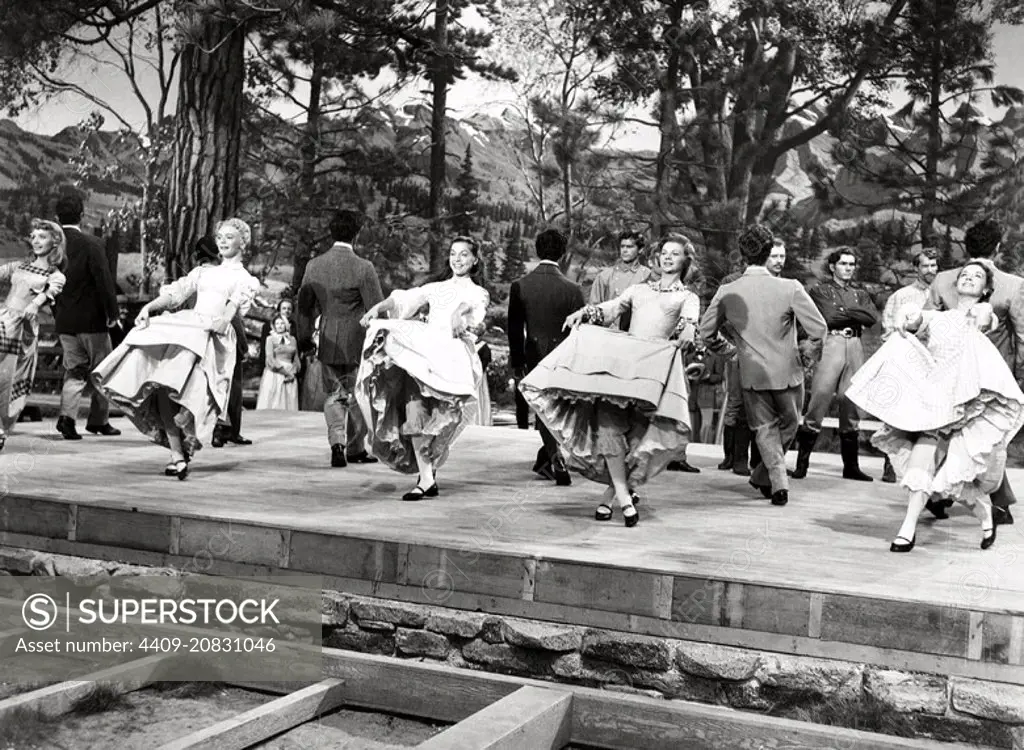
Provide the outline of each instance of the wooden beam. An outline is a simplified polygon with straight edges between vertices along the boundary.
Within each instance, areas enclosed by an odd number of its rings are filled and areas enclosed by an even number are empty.
[[[526,686],[572,693],[573,699],[571,742],[607,750],[675,750],[680,747],[696,750],[735,750],[751,748],[797,750],[954,750],[968,746],[901,738],[750,713],[726,707],[625,695],[596,689],[481,672],[326,648],[322,649],[324,673],[345,680],[346,704],[387,712],[420,717],[436,721],[459,722]],[[288,691],[288,683],[231,683],[274,693]]]
[[[343,683],[339,680],[329,679],[313,685],[161,746],[158,750],[243,750],[313,719],[342,705],[343,695],[340,689]]]
[[[63,682],[11,697],[0,702],[0,720],[18,710],[38,711],[48,716],[58,716],[69,712],[75,702],[89,694],[97,683],[106,683],[120,694],[135,691],[161,679],[161,669],[172,661],[175,657],[161,654],[125,663],[87,675],[80,680]]]
[[[517,750],[524,747],[533,750],[559,750],[569,744],[572,721],[572,692],[527,686],[492,704],[418,746],[419,750]]]

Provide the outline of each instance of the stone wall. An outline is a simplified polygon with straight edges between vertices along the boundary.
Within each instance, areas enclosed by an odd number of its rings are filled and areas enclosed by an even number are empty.
[[[838,701],[856,703],[862,699],[900,716],[916,736],[1024,750],[1024,687],[962,678],[900,672],[857,663],[754,651],[740,648],[563,625],[325,592],[323,616],[325,646],[445,664],[452,666],[598,687],[667,699],[678,699],[730,706],[738,709],[779,713],[780,706],[796,707]]]

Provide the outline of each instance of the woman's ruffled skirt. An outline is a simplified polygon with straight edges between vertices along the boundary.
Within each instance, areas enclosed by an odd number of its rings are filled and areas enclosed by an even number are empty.
[[[22,312],[0,307],[0,423],[5,434],[17,422],[30,394],[37,364],[38,330],[38,322],[34,319],[26,319]]]
[[[372,454],[396,471],[414,475],[418,470],[412,444],[413,436],[426,438],[425,452],[435,469],[443,465],[455,440],[467,426],[477,420],[478,388],[483,375],[479,360],[469,340],[453,338],[449,332],[416,320],[378,320],[373,322],[367,332],[356,382],[356,398],[368,428]]]
[[[669,462],[683,457],[690,438],[687,384],[681,354],[673,342],[643,338],[591,325],[580,325],[519,384],[525,400],[551,433],[561,448],[568,468],[598,483],[611,484],[604,456],[625,454],[629,484],[635,487],[643,484],[665,469]]]
[[[288,382],[285,374],[265,368],[257,396],[256,410],[279,410],[298,411],[298,399],[299,387],[297,377]]]
[[[210,440],[219,416],[225,412],[236,355],[234,331],[229,327],[223,335],[210,332],[211,319],[189,310],[151,317],[148,327],[131,329],[123,342],[91,372],[93,383],[111,401],[121,407],[139,430],[161,445],[169,446],[157,403],[157,394],[163,390],[178,408],[173,420],[181,431],[186,450],[192,454]]]
[[[997,349],[983,334],[973,330],[961,332],[952,343],[943,346],[938,360],[915,336],[893,335],[854,376],[845,396],[885,424],[872,438],[872,444],[887,454],[904,488],[955,498],[970,506],[977,498],[997,490],[1005,468],[1007,444],[1024,425],[1024,396]],[[912,447],[922,433],[938,437],[938,447],[933,472],[907,471]]]

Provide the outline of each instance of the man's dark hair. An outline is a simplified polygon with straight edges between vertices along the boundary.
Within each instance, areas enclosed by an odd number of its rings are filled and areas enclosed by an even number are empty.
[[[855,250],[851,247],[845,246],[834,250],[828,255],[826,263],[826,268],[829,268],[833,265],[839,262],[840,258],[844,255],[849,255],[854,258],[855,264],[858,260]]]
[[[82,198],[75,194],[67,193],[60,196],[57,200],[55,206],[55,213],[60,223],[66,225],[74,225],[79,223],[84,212],[84,204]]]
[[[195,265],[199,265],[207,263],[214,263],[219,261],[220,255],[215,240],[211,237],[207,235],[200,238],[196,243],[193,250],[192,260]]]
[[[1002,239],[1002,227],[994,221],[985,219],[970,227],[965,234],[965,253],[970,258],[991,258],[995,253]]]
[[[535,240],[535,245],[537,256],[542,260],[558,261],[563,256],[567,245],[566,238],[557,229],[548,229],[538,234]]]
[[[625,231],[620,233],[618,239],[619,243],[625,240],[632,240],[636,243],[638,250],[642,251],[645,245],[645,238],[640,232],[630,231]]]
[[[774,236],[770,228],[762,224],[753,224],[744,229],[737,241],[739,250],[750,265],[765,265],[773,247]]]
[[[928,247],[930,248],[924,248],[917,253],[914,257],[914,267],[920,267],[923,258],[930,259],[937,259],[938,254],[935,248]]]
[[[342,242],[351,244],[359,234],[364,222],[364,215],[356,211],[344,209],[337,211],[330,221],[330,230],[332,238],[335,242]]]

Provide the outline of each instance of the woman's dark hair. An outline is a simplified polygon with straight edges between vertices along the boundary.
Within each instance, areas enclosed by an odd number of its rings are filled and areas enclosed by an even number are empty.
[[[986,289],[979,298],[979,302],[987,302],[990,298],[994,290],[994,274],[992,270],[987,264],[975,261],[969,261],[963,266],[957,274],[956,281],[958,283],[960,277],[964,270],[971,266],[976,266],[982,269],[985,274],[985,285]]]
[[[461,235],[454,238],[449,245],[450,248],[459,243],[467,244],[471,252],[477,261],[470,272],[469,277],[475,284],[483,288],[486,288],[486,280],[479,245],[473,238]],[[432,279],[434,281],[443,281],[451,278],[455,275],[451,268],[450,263],[446,263],[445,268]]]

